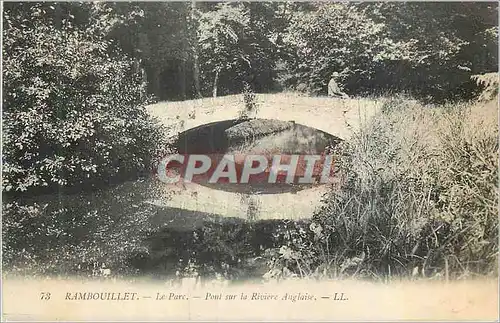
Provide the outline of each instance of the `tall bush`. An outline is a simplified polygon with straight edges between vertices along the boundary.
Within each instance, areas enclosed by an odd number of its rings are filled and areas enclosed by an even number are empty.
[[[161,132],[149,118],[144,108],[146,101],[142,81],[133,61],[122,54],[104,38],[107,28],[105,15],[92,16],[96,8],[92,7],[86,11],[87,17],[84,22],[75,21],[82,16],[75,16],[71,8],[81,10],[81,5],[61,7],[57,4],[12,4],[5,5],[4,15],[3,82],[3,192],[39,191],[64,186],[80,187],[105,183],[113,179],[135,176],[148,168],[157,145],[161,140]],[[56,10],[60,15],[59,19],[52,19]]]
[[[450,277],[467,277],[472,274],[495,274],[497,270],[498,224],[497,208],[498,200],[498,122],[493,117],[498,109],[496,102],[466,106],[453,106],[442,108],[426,108],[404,101],[392,100],[385,105],[384,112],[354,137],[349,146],[340,149],[343,155],[339,166],[346,171],[347,178],[340,191],[332,191],[326,200],[324,208],[315,215],[315,223],[322,229],[320,242],[315,246],[320,250],[329,250],[327,259],[332,259],[332,263],[322,262],[335,273],[341,272],[342,264],[348,264],[357,258],[357,262],[352,268],[356,273],[372,276],[413,275],[446,275]]]

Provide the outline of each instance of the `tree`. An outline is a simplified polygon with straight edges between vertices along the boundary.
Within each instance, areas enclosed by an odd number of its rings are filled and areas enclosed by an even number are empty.
[[[283,31],[282,17],[278,16],[282,4],[272,3],[197,3],[193,1],[189,3],[105,3],[100,6],[120,23],[112,27],[107,37],[112,40],[129,55],[141,59],[143,67],[146,71],[148,82],[148,90],[159,99],[184,99],[206,95],[236,93],[242,90],[244,82],[250,83],[257,91],[267,91],[273,86],[275,65],[277,54],[276,29]]]
[[[130,177],[147,170],[162,136],[161,132],[149,118],[144,108],[144,90],[141,78],[134,69],[134,61],[112,46],[105,36],[112,23],[104,15],[94,15],[101,10],[92,4],[69,4],[31,3],[27,4],[9,3],[4,6],[4,32],[3,65],[4,69],[3,126],[3,182],[4,192],[40,192],[63,187],[89,187]],[[77,17],[72,11],[82,11]],[[63,16],[55,12],[66,12]],[[53,17],[63,17],[54,21]]]
[[[428,96],[438,100],[470,97],[474,92],[475,86],[470,79],[472,75],[498,70],[498,36],[497,32],[498,20],[497,4],[492,2],[478,3],[452,2],[446,3],[377,3],[365,4],[361,6],[373,20],[386,26],[387,37],[391,38],[395,42],[403,45],[406,56],[405,60],[389,62],[380,62],[378,70],[378,76],[372,82],[389,84],[398,89],[406,89],[420,96]]]
[[[248,23],[248,18],[242,5],[234,5],[227,3],[217,4],[216,10],[201,13],[198,38],[203,63],[202,68],[206,84],[211,84],[212,96],[216,98],[218,91],[220,74],[226,72],[230,72],[238,68],[241,63],[251,65],[246,54],[239,45],[240,40],[244,38],[244,30]],[[209,78],[213,78],[211,82],[207,82]]]
[[[323,94],[330,75],[333,71],[339,72],[348,91],[356,94],[384,92],[408,92],[419,98],[438,101],[472,98],[478,88],[470,79],[471,75],[498,70],[497,4],[493,3],[366,3],[358,4],[320,3],[293,15],[284,37],[285,46],[292,49],[286,61],[289,71],[288,78],[284,80],[290,85],[305,83],[312,93]]]
[[[182,2],[149,2],[143,3],[115,2],[101,4],[111,14],[121,20],[120,24],[115,25],[108,34],[107,39],[115,41],[119,48],[123,49],[127,54],[141,60],[141,67],[145,69],[148,82],[148,92],[154,95],[159,99],[184,99],[192,97],[194,93],[193,67],[192,65],[195,48],[196,32],[196,20],[193,16],[192,6],[188,3]]]
[[[212,96],[216,96],[220,87],[224,89],[225,93],[238,93],[242,91],[245,83],[249,84],[257,91],[267,91],[272,88],[274,79],[273,73],[277,58],[278,48],[273,40],[274,24],[276,17],[276,4],[270,3],[247,3],[219,3],[209,10],[202,12],[199,28],[198,39],[202,61],[201,67],[205,83],[211,85]],[[207,93],[208,88],[204,88]]]
[[[299,12],[292,18],[284,39],[286,46],[293,48],[295,53],[288,61],[288,67],[291,73],[287,82],[293,84],[304,83],[308,85],[310,92],[318,94],[326,93],[326,87],[332,73],[337,71],[350,88],[349,80],[354,83],[359,79],[372,77],[373,71],[373,62],[381,55],[403,55],[398,53],[398,47],[389,39],[385,38],[384,25],[380,23],[376,23],[367,16],[357,5],[336,3],[328,4],[319,4],[316,10]]]

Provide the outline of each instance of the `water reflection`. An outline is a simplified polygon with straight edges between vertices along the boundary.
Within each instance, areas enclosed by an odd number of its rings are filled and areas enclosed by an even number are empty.
[[[259,154],[271,155],[278,154],[321,154],[329,147],[336,146],[342,139],[314,128],[295,123],[269,119],[254,119],[245,121],[241,120],[227,120],[203,125],[186,131],[180,134],[176,144],[179,153],[186,154],[212,154],[216,153]],[[312,184],[262,183],[237,184],[223,183],[211,184],[207,183],[199,183],[205,186],[220,190],[250,194],[272,194],[298,191],[312,186]]]

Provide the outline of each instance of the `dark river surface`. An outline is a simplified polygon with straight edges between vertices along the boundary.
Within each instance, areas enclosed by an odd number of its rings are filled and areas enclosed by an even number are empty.
[[[253,119],[251,120],[229,120],[216,122],[199,126],[180,133],[175,145],[180,154],[217,154],[256,155],[263,154],[267,156],[279,154],[288,155],[296,154],[301,155],[320,155],[325,152],[327,148],[337,145],[342,139],[320,130],[293,122],[282,121],[270,119]],[[265,182],[253,183],[219,183],[213,184],[201,182],[200,184],[214,189],[251,194],[271,194],[291,192],[309,188],[312,184],[300,184],[296,183],[269,183]]]

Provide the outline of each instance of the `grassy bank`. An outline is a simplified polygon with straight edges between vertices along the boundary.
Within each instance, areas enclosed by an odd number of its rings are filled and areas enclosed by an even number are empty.
[[[346,180],[343,188],[325,198],[323,210],[315,215],[317,239],[315,258],[322,258],[321,265],[328,275],[357,275],[375,277],[402,275],[446,277],[460,278],[481,275],[497,275],[498,235],[497,191],[498,183],[498,108],[495,102],[433,107],[393,99],[386,103],[381,113],[339,150],[342,155],[341,164]]]

